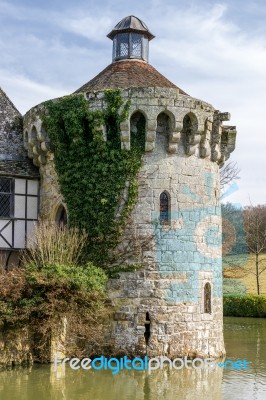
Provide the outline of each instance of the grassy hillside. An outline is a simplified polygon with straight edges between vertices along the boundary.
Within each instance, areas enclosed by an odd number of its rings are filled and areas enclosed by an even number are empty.
[[[223,261],[224,283],[225,291],[228,287],[228,284],[233,283],[229,280],[238,280],[234,282],[237,291],[239,287],[239,293],[242,289],[244,284],[249,294],[257,294],[256,283],[256,276],[254,275],[256,267],[255,264],[255,256],[252,254],[246,256],[244,255],[225,257]],[[260,274],[260,293],[266,295],[266,270]],[[259,259],[260,261],[260,271],[266,267],[266,254],[261,254]]]

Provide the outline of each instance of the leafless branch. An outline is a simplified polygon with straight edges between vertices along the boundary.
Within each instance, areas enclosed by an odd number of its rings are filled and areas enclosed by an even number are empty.
[[[221,189],[225,189],[223,188],[230,183],[232,183],[236,180],[240,179],[240,175],[239,177],[240,170],[236,162],[232,161],[229,162],[223,166],[220,172],[220,179]]]

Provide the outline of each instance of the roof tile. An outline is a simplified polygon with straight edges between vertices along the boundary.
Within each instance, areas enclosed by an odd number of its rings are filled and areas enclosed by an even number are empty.
[[[107,67],[95,77],[76,91],[75,93],[90,91],[96,91],[119,88],[123,89],[130,88],[156,87],[167,88],[172,88],[179,89],[181,94],[187,94],[181,89],[180,89],[161,74],[156,69],[146,62],[137,60],[122,60],[111,64]]]

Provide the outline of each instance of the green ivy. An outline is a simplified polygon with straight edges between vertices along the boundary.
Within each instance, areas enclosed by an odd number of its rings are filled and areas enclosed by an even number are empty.
[[[112,248],[117,244],[127,217],[136,201],[138,191],[136,177],[141,165],[141,157],[143,153],[143,147],[133,143],[130,150],[121,150],[120,133],[120,123],[128,117],[129,101],[124,104],[119,90],[107,90],[104,97],[106,105],[105,109],[101,111],[89,111],[88,102],[81,94],[67,96],[55,101],[46,102],[46,111],[43,117],[48,134],[53,146],[55,166],[59,179],[62,194],[67,205],[70,226],[76,226],[86,230],[90,236],[87,248],[87,258],[98,265],[104,266],[108,265],[108,257]],[[128,185],[128,200],[122,212],[120,217],[115,217],[122,193]],[[105,124],[107,140],[105,142],[100,126]]]

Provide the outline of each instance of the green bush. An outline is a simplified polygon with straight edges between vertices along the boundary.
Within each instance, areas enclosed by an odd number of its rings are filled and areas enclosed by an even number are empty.
[[[96,267],[90,262],[89,262],[83,266],[75,265],[68,265],[56,263],[52,264],[47,264],[47,266],[40,271],[38,267],[34,264],[25,265],[26,273],[26,278],[32,287],[40,285],[48,285],[52,288],[54,286],[64,286],[70,290],[90,292],[92,291],[100,293],[104,293],[104,286],[107,280],[107,277],[104,271],[100,268]]]
[[[103,269],[95,266],[92,262],[85,262],[81,256],[88,236],[82,231],[76,229],[43,222],[36,225],[34,240],[23,253],[23,268],[14,268],[10,271],[0,270],[0,329],[8,331],[30,325],[32,336],[38,338],[35,350],[39,360],[47,360],[49,356],[49,342],[52,333],[60,332],[62,319],[67,321],[67,335],[66,344],[69,354],[86,354],[86,343],[97,343],[105,338],[101,333],[108,314],[108,308],[105,287],[107,280],[107,276]]]
[[[258,295],[241,295],[239,296],[225,296],[223,304],[224,308],[224,316],[248,317],[266,317],[266,296]]]

